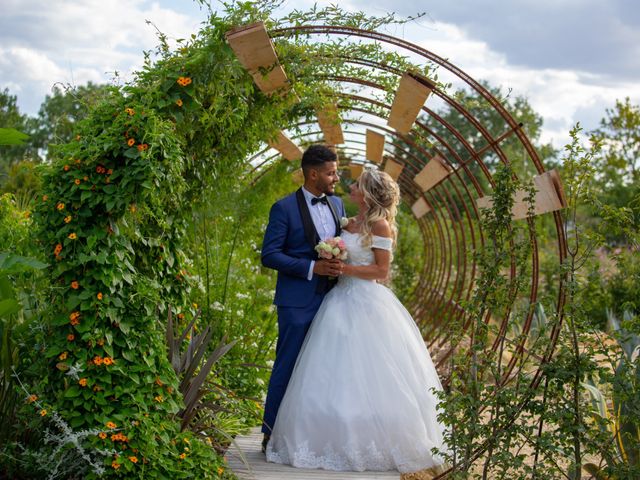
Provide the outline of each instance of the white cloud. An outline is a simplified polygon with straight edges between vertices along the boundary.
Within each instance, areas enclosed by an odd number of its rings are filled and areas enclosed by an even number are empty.
[[[0,88],[8,87],[11,93],[17,94],[21,111],[34,115],[55,82],[76,84],[109,82],[117,70],[125,80],[142,65],[143,51],[153,49],[157,44],[156,31],[144,21],[150,20],[171,39],[186,38],[197,31],[204,16],[182,2],[167,0],[158,1],[136,0],[4,0],[0,25]],[[594,128],[607,107],[612,107],[616,99],[630,96],[633,102],[640,103],[640,82],[624,81],[615,77],[577,71],[565,66],[558,68],[527,66],[526,58],[520,56],[518,65],[514,65],[507,52],[471,33],[465,23],[423,21],[386,29],[389,34],[420,45],[446,59],[477,80],[486,80],[518,95],[526,96],[535,110],[544,117],[543,139],[561,147],[567,140],[569,128],[578,120],[587,128]],[[382,0],[364,5],[360,0],[349,0],[340,4],[347,10],[364,9],[373,15],[382,16],[392,9],[413,11],[418,7],[401,0],[385,6]],[[306,9],[311,5],[311,0],[301,0],[295,4],[287,1],[279,13],[285,13],[293,8]],[[496,29],[513,17],[503,18],[495,14]],[[540,22],[540,18],[532,18],[530,22]],[[319,2],[320,8],[330,2]],[[562,8],[570,8],[565,1]]]
[[[616,83],[597,75],[566,69],[539,69],[510,65],[505,55],[491,49],[487,43],[469,37],[467,33],[455,25],[435,22],[425,35],[425,28],[420,31],[416,29],[412,33],[420,39],[416,43],[446,59],[476,80],[487,80],[491,85],[500,86],[506,92],[511,89],[513,95],[521,95],[526,97],[536,112],[542,116],[544,122],[541,141],[551,142],[557,147],[562,147],[569,139],[569,130],[578,121],[587,129],[595,128],[599,119],[604,116],[606,108],[612,107],[617,100],[629,95],[635,103],[640,103],[640,84],[625,82]],[[462,84],[453,76],[447,76],[440,70],[441,80],[452,81],[459,88]]]
[[[172,41],[178,38],[186,38],[198,30],[200,19],[195,18],[144,0],[64,0],[53,2],[42,0],[33,0],[29,2],[6,0],[0,25],[1,54],[0,65],[0,88],[9,88],[12,94],[17,94],[21,110],[32,115],[36,113],[45,95],[50,93],[53,85],[58,82],[80,85],[88,82],[105,83],[111,80],[115,71],[119,72],[125,80],[136,70],[142,66],[144,50],[153,49],[158,43],[155,28],[144,21],[150,20]]]

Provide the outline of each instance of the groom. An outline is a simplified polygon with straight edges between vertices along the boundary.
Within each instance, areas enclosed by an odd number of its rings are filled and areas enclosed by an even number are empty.
[[[303,154],[301,165],[304,177],[304,184],[302,188],[275,203],[272,207],[264,238],[261,257],[263,265],[278,271],[274,303],[278,312],[278,336],[275,359],[267,394],[262,431],[264,435],[261,451],[265,452],[281,401],[283,397],[299,352],[308,329],[325,295],[335,283],[335,279],[341,274],[342,261],[319,259],[314,248],[320,240],[339,235],[341,231],[340,220],[345,214],[343,203],[338,197],[333,196],[335,185],[338,181],[337,155],[324,145],[312,145]]]

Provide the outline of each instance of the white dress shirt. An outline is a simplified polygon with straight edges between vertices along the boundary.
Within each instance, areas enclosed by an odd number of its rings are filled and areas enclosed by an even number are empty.
[[[335,236],[336,232],[336,226],[334,218],[328,205],[318,202],[314,205],[312,205],[311,200],[316,197],[302,186],[302,191],[306,201],[313,223],[320,238],[322,240]],[[315,260],[312,260],[310,266],[307,279],[311,280],[313,276],[313,269],[315,265]]]

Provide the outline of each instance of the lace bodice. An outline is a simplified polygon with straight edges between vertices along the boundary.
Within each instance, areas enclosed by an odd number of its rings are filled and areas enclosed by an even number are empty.
[[[387,250],[391,250],[392,246],[392,240],[393,239],[374,235],[372,237],[372,244],[370,247],[366,247],[361,244],[362,234],[358,233],[353,233],[343,230],[341,236],[347,246],[348,256],[346,262],[353,265],[371,265],[374,261],[374,254],[372,248],[379,248]]]

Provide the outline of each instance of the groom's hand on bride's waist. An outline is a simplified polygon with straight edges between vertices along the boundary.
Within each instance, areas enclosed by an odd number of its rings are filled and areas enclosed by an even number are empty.
[[[316,261],[313,270],[314,273],[318,275],[337,277],[342,273],[343,265],[344,265],[342,261],[335,259],[322,259]]]

